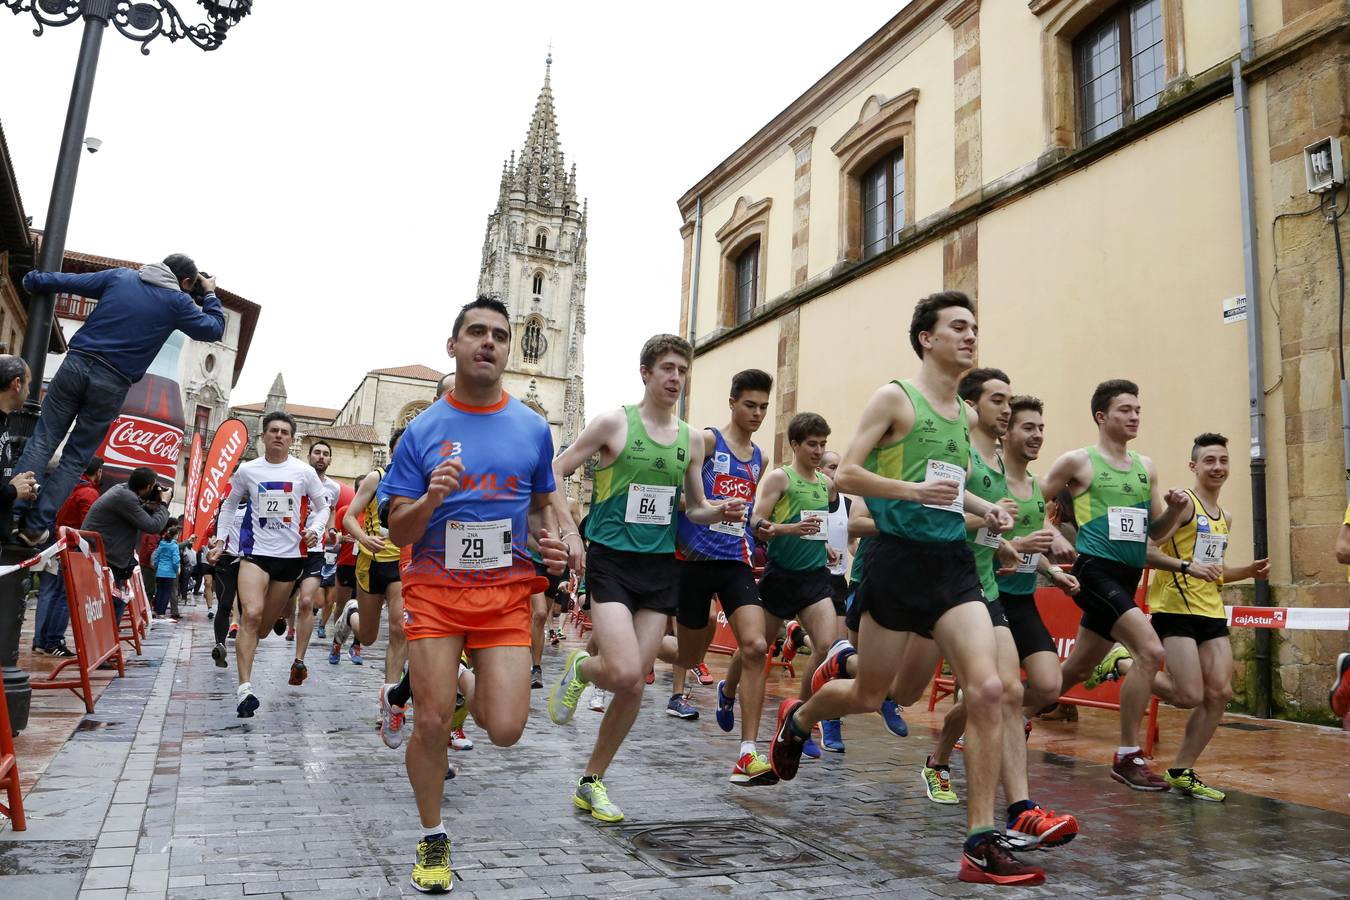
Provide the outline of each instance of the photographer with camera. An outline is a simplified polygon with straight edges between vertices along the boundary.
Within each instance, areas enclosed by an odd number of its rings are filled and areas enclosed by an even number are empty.
[[[168,505],[173,489],[159,484],[153,470],[147,467],[133,469],[126,483],[114,486],[94,502],[83,522],[82,530],[97,532],[103,541],[106,560],[119,590],[125,587],[137,563],[136,548],[141,533],[160,534],[170,519]],[[116,621],[120,622],[124,604],[120,598],[114,596]]]
[[[138,270],[117,268],[87,274],[29,271],[22,284],[29,293],[67,293],[99,300],[92,313],[70,341],[68,353],[48,386],[36,428],[15,470],[43,472],[62,439],[71,431],[58,466],[33,505],[20,508],[18,539],[32,547],[44,544],[59,509],[120,411],[130,386],[142,378],[167,338],[177,329],[198,341],[217,341],[223,336],[225,320],[212,277],[199,272],[192,258],[176,253]]]

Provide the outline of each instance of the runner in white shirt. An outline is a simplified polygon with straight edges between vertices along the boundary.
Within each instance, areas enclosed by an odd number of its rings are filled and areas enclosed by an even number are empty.
[[[240,525],[239,542],[241,560],[238,579],[240,626],[236,639],[236,660],[238,671],[237,710],[239,717],[251,717],[260,705],[250,683],[256,645],[284,610],[305,563],[305,549],[316,546],[329,516],[328,500],[318,475],[311,466],[288,455],[296,425],[289,415],[279,411],[266,414],[261,427],[265,456],[242,464],[231,479],[231,489],[218,519],[217,536],[222,537],[240,504],[247,501],[251,510]],[[301,496],[308,498],[308,518],[303,524],[299,521]]]
[[[322,541],[308,548],[303,569],[298,579],[298,601],[288,610],[295,632],[295,654],[288,683],[293,686],[300,686],[308,676],[304,659],[314,630],[316,606],[320,604],[319,591],[325,556],[325,545],[336,538],[334,515],[340,493],[339,483],[327,477],[326,472],[331,461],[332,449],[326,441],[317,440],[309,447],[308,463],[317,475],[327,504],[327,514],[322,524]],[[301,519],[307,518],[308,504],[301,501]]]

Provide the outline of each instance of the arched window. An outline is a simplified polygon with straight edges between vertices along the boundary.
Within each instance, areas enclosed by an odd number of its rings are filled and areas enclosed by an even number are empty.
[[[426,410],[431,404],[425,401],[415,401],[406,405],[401,411],[396,421],[395,429],[406,426],[422,412]]]
[[[542,322],[536,318],[531,318],[527,323],[521,338],[521,348],[524,362],[532,364],[538,363],[547,350],[547,341],[543,333]]]
[[[541,229],[536,233],[535,240],[535,247],[542,250],[547,249],[548,241],[548,233],[545,229]]]
[[[536,296],[541,296],[544,282],[544,275],[542,272],[538,272],[533,276],[532,289],[532,294]]]

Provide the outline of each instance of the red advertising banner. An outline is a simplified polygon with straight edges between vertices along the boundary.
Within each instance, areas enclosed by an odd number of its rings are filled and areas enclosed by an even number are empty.
[[[200,480],[199,493],[195,500],[193,512],[195,516],[193,544],[195,550],[200,551],[205,544],[217,510],[226,491],[230,479],[245,450],[248,439],[248,430],[242,421],[232,418],[224,421],[218,429],[205,458],[205,467]]]
[[[185,481],[183,534],[192,534],[195,520],[195,504],[200,484],[201,468],[203,445],[201,432],[194,433]]]

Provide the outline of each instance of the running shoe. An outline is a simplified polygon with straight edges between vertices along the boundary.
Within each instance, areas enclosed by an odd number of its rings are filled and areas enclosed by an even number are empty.
[[[358,607],[358,601],[354,598],[348,600],[340,612],[334,627],[334,639],[340,644],[344,644],[351,635],[351,629],[349,623],[349,617]]]
[[[1084,683],[1084,689],[1092,690],[1105,681],[1113,681],[1118,679],[1117,666],[1118,662],[1123,659],[1132,658],[1128,650],[1123,645],[1116,645],[1093,670],[1092,674]]]
[[[783,662],[791,662],[795,657],[798,651],[804,644],[806,639],[804,631],[796,621],[792,620],[788,622],[786,629],[786,639],[782,649],[781,658]]]
[[[250,683],[245,683],[237,688],[237,717],[242,718],[252,717],[260,705],[258,698],[253,694]]]
[[[847,639],[840,639],[831,646],[824,660],[812,676],[811,686],[813,694],[820,691],[827,682],[842,677],[847,677],[846,670],[847,659],[856,653],[855,649]]]
[[[790,781],[796,776],[803,750],[804,739],[796,734],[789,725],[790,718],[804,701],[789,698],[781,701],[778,712],[776,728],[769,755],[773,773],[781,780]]]
[[[63,640],[54,646],[46,648],[43,652],[49,657],[63,659],[75,658],[76,653],[67,646]]]
[[[535,665],[531,667],[531,689],[542,689],[544,685],[541,666]]]
[[[451,843],[447,835],[442,833],[424,837],[418,842],[416,854],[417,860],[412,870],[410,882],[414,889],[424,894],[439,894],[452,892],[454,873],[450,866]]]
[[[776,783],[778,780],[765,756],[757,751],[743,754],[738,760],[729,779],[732,784],[761,784],[768,785]]]
[[[403,728],[406,707],[393,704],[389,699],[389,692],[397,685],[383,685],[380,690],[380,736],[385,745],[393,750],[401,746],[404,737]]]
[[[1060,846],[1069,842],[1079,833],[1077,819],[1071,815],[1062,815],[1035,805],[1008,822],[1004,838],[1013,850],[1027,850]]]
[[[325,640],[327,637],[325,625],[321,624],[317,626],[317,637],[321,640]]]
[[[295,638],[296,631],[294,625],[289,625],[287,629],[286,638],[287,642],[293,642]]]
[[[889,732],[898,737],[907,737],[909,730],[906,722],[902,714],[902,709],[892,698],[887,698],[883,703],[879,711]]]
[[[1182,795],[1212,802],[1223,802],[1227,796],[1223,792],[1209,786],[1202,781],[1192,768],[1186,768],[1179,775],[1174,776],[1168,771],[1164,771],[1162,776],[1165,782]]]
[[[974,849],[965,849],[958,877],[960,881],[974,883],[1032,886],[1044,884],[1045,874],[1041,868],[1022,864],[1012,854],[1005,840],[994,832],[990,832]]]
[[[951,786],[950,769],[946,766],[932,767],[928,760],[922,770],[922,777],[928,799],[933,802],[945,805],[953,805],[959,803],[959,799]]]
[[[1123,757],[1118,754],[1113,754],[1113,762],[1111,770],[1111,778],[1135,790],[1152,792],[1167,791],[1170,787],[1169,783],[1152,771],[1145,757],[1138,750]]]
[[[307,667],[303,661],[296,659],[291,666],[288,684],[295,686],[301,686],[307,677]]]
[[[338,665],[341,657],[341,645],[336,641],[334,641],[330,649],[328,656],[328,662],[333,665]]]
[[[650,670],[646,676],[645,682],[648,686],[654,684],[655,679],[655,675],[654,670]]]
[[[717,684],[717,706],[715,716],[718,726],[725,732],[731,732],[735,723],[735,716],[734,711],[735,697],[728,699],[724,692],[725,680],[719,680]]]
[[[354,641],[349,649],[348,654],[352,663],[356,665],[363,665],[362,648],[360,643]]]
[[[1329,694],[1329,704],[1334,713],[1339,717],[1343,718],[1350,713],[1350,652],[1338,655],[1336,667],[1337,677],[1333,689]]]
[[[214,610],[208,610],[207,615],[207,621],[213,621],[215,614]]]
[[[578,786],[573,798],[574,806],[590,812],[593,818],[606,823],[614,823],[622,820],[624,815],[620,808],[610,800],[601,779],[597,778],[590,782],[579,782]]]
[[[213,648],[211,655],[216,666],[222,668],[227,668],[226,648],[223,643],[216,643]]]
[[[567,724],[573,716],[579,699],[587,683],[581,675],[580,665],[590,655],[579,649],[571,652],[567,660],[562,677],[552,690],[548,705],[549,718],[557,725]]]
[[[458,751],[465,751],[472,750],[474,746],[473,741],[465,735],[462,727],[452,730],[448,746],[452,749]]]
[[[802,755],[808,759],[814,760],[820,758],[822,754],[820,747],[816,742],[813,737],[809,737],[803,742],[802,749]]]
[[[837,753],[845,753],[845,747],[842,736],[841,721],[837,720],[825,720],[821,721],[822,736],[821,745],[824,750]]]
[[[699,684],[706,686],[713,683],[713,678],[706,663],[700,662],[698,665],[690,669],[690,674],[696,678]]]
[[[285,633],[287,629],[287,623],[285,618],[278,618],[272,627],[273,633],[279,636]]]
[[[228,631],[227,635],[227,639],[231,640],[235,639],[237,634],[238,628],[238,624],[231,624]]]
[[[1032,720],[1028,717],[1024,716],[1024,740],[1029,741],[1029,738],[1033,730]]]
[[[562,637],[562,631],[559,629],[550,629],[549,641],[552,646],[556,646],[559,644]]]
[[[699,712],[688,700],[687,695],[678,694],[671,697],[666,708],[667,715],[686,720],[698,720]]]
[[[597,687],[593,689],[589,703],[589,707],[592,711],[599,712],[604,712],[606,703],[605,696],[605,692],[601,689]]]
[[[957,752],[964,752],[965,748],[964,737],[964,733],[962,733],[953,745],[953,750]]]

